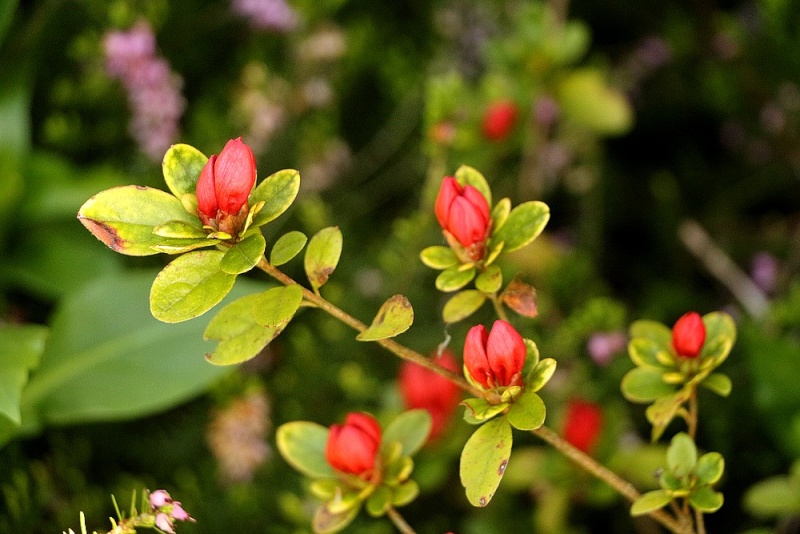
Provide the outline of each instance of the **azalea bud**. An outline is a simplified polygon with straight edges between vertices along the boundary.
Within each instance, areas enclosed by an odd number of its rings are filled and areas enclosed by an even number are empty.
[[[500,387],[522,385],[521,373],[525,360],[527,350],[523,339],[510,323],[502,320],[496,320],[492,327],[492,331],[488,333],[483,325],[477,325],[471,328],[466,337],[464,348],[464,364],[471,377],[485,388],[489,389]]]
[[[328,440],[326,445],[325,456],[330,466],[339,471],[365,477],[369,477],[374,468],[381,440],[381,429],[379,423],[369,414],[357,412],[348,414],[343,425],[331,425]]]
[[[579,400],[573,400],[568,403],[563,429],[563,435],[566,440],[575,447],[584,452],[589,453],[594,447],[599,438],[603,422],[603,412],[599,405],[590,402]]]
[[[443,181],[435,205],[435,213],[439,223],[449,241],[451,236],[463,247],[467,250],[467,254],[471,260],[476,261],[483,257],[485,241],[489,233],[491,222],[489,205],[485,197],[474,187],[470,185],[462,186],[454,177],[446,177]]]
[[[672,346],[679,357],[689,359],[696,358],[699,354],[705,341],[706,335],[706,330],[701,316],[696,312],[688,312],[678,319],[672,329]]]
[[[518,113],[518,109],[515,103],[509,100],[502,100],[491,103],[486,110],[483,117],[482,128],[484,136],[490,140],[497,141],[502,140],[507,137],[516,122]]]
[[[425,409],[430,413],[432,420],[432,425],[429,438],[433,440],[439,437],[446,426],[448,421],[458,405],[460,398],[460,388],[451,381],[437,373],[412,362],[404,362],[400,369],[399,376],[399,388],[406,407],[410,409]],[[434,361],[440,365],[452,371],[458,372],[458,366],[452,352],[444,351],[440,357]]]
[[[202,223],[220,229],[220,223],[224,220],[239,215],[247,205],[247,201],[256,179],[256,169],[254,155],[249,146],[242,142],[241,137],[227,142],[225,146],[219,155],[212,155],[202,170],[198,179],[196,190],[199,215]]]

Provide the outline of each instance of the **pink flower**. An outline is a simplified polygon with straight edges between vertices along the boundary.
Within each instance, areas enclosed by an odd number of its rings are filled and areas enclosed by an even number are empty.
[[[166,490],[160,489],[150,493],[149,498],[150,505],[155,509],[159,508],[171,502],[172,500],[169,494]]]
[[[157,513],[155,522],[156,527],[163,531],[167,533],[174,534],[173,524],[172,519],[168,514],[164,513]]]
[[[493,325],[489,334],[483,325],[476,325],[469,330],[464,344],[464,364],[471,377],[485,388],[489,389],[501,387],[522,385],[521,373],[525,360],[527,350],[523,339],[510,323],[498,319]]]
[[[381,440],[381,427],[375,418],[368,414],[360,412],[347,414],[344,425],[331,425],[326,445],[325,456],[330,466],[339,471],[368,478],[373,472]]]
[[[699,354],[705,341],[706,335],[706,330],[701,317],[698,313],[693,311],[685,314],[677,320],[672,330],[672,346],[679,357],[690,359],[696,358]]]
[[[489,204],[484,196],[474,187],[470,185],[461,186],[454,177],[446,177],[443,181],[435,203],[435,212],[438,221],[449,241],[452,236],[459,244],[465,248],[469,257],[475,262],[483,257],[485,242],[489,234],[491,223]]]
[[[432,420],[432,425],[429,438],[433,441],[440,436],[459,403],[460,397],[460,389],[454,383],[437,373],[412,362],[404,362],[400,369],[399,376],[399,388],[406,407],[410,409],[425,409],[430,413]],[[458,365],[451,351],[446,351],[435,361],[440,365],[454,372],[458,372]]]
[[[499,141],[505,139],[509,134],[517,121],[518,109],[515,103],[509,100],[501,100],[491,103],[484,113],[482,125],[483,134],[488,139],[494,141]]]
[[[212,155],[202,170],[198,179],[196,191],[199,215],[203,224],[214,227],[232,234],[237,230],[224,223],[232,218],[240,218],[247,210],[247,201],[256,179],[256,169],[253,151],[238,137],[227,142],[219,155]]]
[[[576,399],[569,402],[563,428],[563,436],[568,442],[583,452],[588,453],[593,449],[597,442],[602,428],[603,420],[603,413],[601,407],[594,403]]]

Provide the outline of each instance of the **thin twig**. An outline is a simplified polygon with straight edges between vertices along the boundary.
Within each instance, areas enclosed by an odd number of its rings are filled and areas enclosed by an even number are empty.
[[[389,507],[387,514],[391,520],[400,532],[404,534],[416,534],[414,530],[397,511],[394,507]]]

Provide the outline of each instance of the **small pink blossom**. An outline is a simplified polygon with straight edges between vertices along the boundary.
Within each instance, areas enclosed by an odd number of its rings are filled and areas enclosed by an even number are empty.
[[[169,494],[166,490],[161,489],[150,493],[149,499],[151,507],[155,509],[159,508],[171,502],[172,500]]]

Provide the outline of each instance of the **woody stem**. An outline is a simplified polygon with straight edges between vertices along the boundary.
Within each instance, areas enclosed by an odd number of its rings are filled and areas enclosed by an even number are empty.
[[[387,514],[391,520],[400,532],[404,534],[416,534],[412,527],[410,526],[394,507],[389,507]]]

